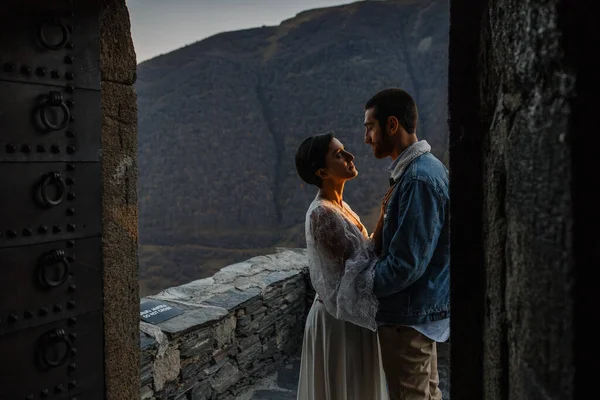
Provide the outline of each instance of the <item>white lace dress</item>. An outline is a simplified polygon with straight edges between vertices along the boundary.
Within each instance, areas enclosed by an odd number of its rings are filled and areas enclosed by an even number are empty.
[[[373,268],[376,258],[370,248],[367,232],[357,216],[345,202],[343,207],[317,197],[310,206],[306,216],[306,235],[311,281],[317,294],[308,315],[305,328],[297,400],[388,400],[384,371],[382,366],[375,319],[378,303],[372,292],[373,278]]]

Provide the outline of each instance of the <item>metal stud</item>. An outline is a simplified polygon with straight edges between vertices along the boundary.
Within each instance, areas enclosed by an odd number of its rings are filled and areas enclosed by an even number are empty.
[[[66,87],[66,91],[69,93],[73,93],[75,89],[74,85],[70,84],[67,84]]]
[[[21,146],[21,150],[25,153],[30,153],[32,149],[32,146],[30,145],[25,144]]]
[[[37,67],[36,70],[36,74],[41,77],[45,76],[47,71],[46,68],[42,67]]]
[[[52,70],[51,73],[51,77],[54,79],[58,79],[60,78],[60,74],[59,71],[55,70]]]
[[[69,119],[71,122],[75,121],[75,116],[73,115],[71,115]]]
[[[77,337],[77,333],[75,332],[73,332],[69,334],[69,339],[70,337],[72,343],[73,342],[75,341]]]
[[[74,101],[71,98],[69,101],[68,99],[66,103],[69,108],[73,108],[75,105]]]
[[[48,227],[46,226],[41,226],[38,228],[38,232],[41,234],[43,234],[47,233],[48,229]]]
[[[71,354],[72,356],[76,356],[77,354],[77,350],[76,348],[72,348],[71,350]]]
[[[71,72],[66,72],[65,74],[65,78],[68,80],[73,80],[74,78],[74,74]]]
[[[61,393],[65,390],[64,389],[63,385],[58,384],[55,388],[56,393]]]
[[[48,314],[48,310],[47,307],[42,307],[41,309],[40,307],[39,314],[40,316],[44,316]]]
[[[70,263],[74,263],[75,261],[75,257],[74,255],[70,255],[67,257],[67,261]]]
[[[75,136],[75,135],[74,131],[70,130],[67,130],[66,132],[66,136],[69,138],[74,138]]]
[[[66,47],[66,48],[71,49],[75,48],[74,47],[73,43],[71,42],[67,44]]]
[[[34,314],[30,311],[25,311],[24,316],[27,320],[28,319],[32,318]]]
[[[67,177],[66,179],[66,183],[69,185],[73,185],[75,182],[73,177]]]
[[[4,63],[3,68],[4,72],[14,72],[16,68],[15,64],[11,63]]]
[[[74,208],[68,208],[67,211],[67,216],[73,216],[75,212]]]
[[[72,317],[68,319],[69,323],[69,324],[73,325],[77,323],[77,321],[76,317]]]
[[[6,151],[9,153],[14,153],[16,151],[17,147],[15,145],[11,144],[7,144],[6,147]]]
[[[11,314],[8,318],[8,322],[10,323],[14,323],[18,321],[18,317],[14,314]]]
[[[76,196],[75,197],[75,193],[68,193],[68,196],[67,196],[69,200],[75,200]]]
[[[54,305],[54,308],[53,308],[55,312],[61,312],[62,310],[62,306],[59,304]]]
[[[76,363],[72,363],[68,366],[68,370],[71,372],[73,372],[77,369],[77,365]]]
[[[75,152],[75,147],[73,146],[67,146],[67,153],[72,154]]]
[[[27,66],[22,66],[21,69],[21,73],[25,75],[27,75],[31,74],[31,68]]]
[[[76,285],[72,284],[74,285],[70,285],[68,288],[70,293],[71,292],[75,292],[76,290]]]
[[[67,170],[69,171],[73,171],[75,169],[75,165],[73,164],[67,164]]]
[[[32,234],[32,229],[29,228],[25,228],[23,231],[23,236],[31,236]]]
[[[62,230],[60,226],[57,225],[53,227],[53,232],[56,233],[60,233]]]
[[[70,240],[67,242],[67,246],[71,248],[75,246],[75,242],[74,240]]]
[[[46,152],[45,146],[43,145],[37,145],[37,152],[42,153]]]
[[[76,304],[75,305],[75,301],[70,301],[67,303],[67,307],[70,309],[71,309],[75,308]]]
[[[60,149],[58,145],[52,145],[51,147],[51,151],[54,153],[59,153],[60,151]]]
[[[31,394],[27,396],[26,399],[27,400],[34,400],[34,396],[35,395]]]
[[[69,387],[69,389],[73,389],[77,387],[77,382],[75,380],[71,380],[73,381],[70,381],[68,385]]]
[[[8,230],[10,231],[7,231],[7,237],[11,238],[15,238],[17,235],[16,231],[12,230]]]
[[[49,393],[48,389],[43,389],[41,392],[41,396],[43,397],[47,397]]]
[[[74,225],[76,224],[69,223],[71,224],[67,224],[67,229],[71,232],[75,231],[76,226]]]
[[[72,64],[74,60],[74,57],[69,55],[67,55],[64,60],[66,64]]]

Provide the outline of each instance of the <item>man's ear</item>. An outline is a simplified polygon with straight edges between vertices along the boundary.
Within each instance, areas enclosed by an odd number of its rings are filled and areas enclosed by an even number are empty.
[[[394,135],[399,133],[401,128],[398,119],[394,116],[390,116],[387,121],[387,128],[389,135]]]
[[[318,177],[322,179],[326,179],[328,176],[327,172],[322,168],[318,170],[315,173]]]

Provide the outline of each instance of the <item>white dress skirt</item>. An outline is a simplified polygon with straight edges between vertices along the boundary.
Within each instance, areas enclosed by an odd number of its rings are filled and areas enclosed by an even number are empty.
[[[323,303],[319,301],[317,294],[308,315],[304,334],[297,400],[389,400],[385,377],[380,354],[380,347],[377,333],[350,323],[336,319],[328,313]]]

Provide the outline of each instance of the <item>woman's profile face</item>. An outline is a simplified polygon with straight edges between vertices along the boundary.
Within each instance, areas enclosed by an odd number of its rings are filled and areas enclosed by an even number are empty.
[[[345,150],[343,144],[338,139],[333,138],[329,145],[329,150],[326,156],[326,167],[322,169],[325,174],[321,179],[331,179],[335,181],[346,181],[355,178],[358,174],[353,162],[354,158],[352,154]]]

